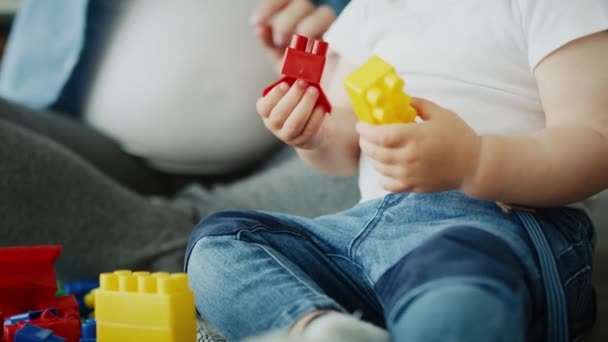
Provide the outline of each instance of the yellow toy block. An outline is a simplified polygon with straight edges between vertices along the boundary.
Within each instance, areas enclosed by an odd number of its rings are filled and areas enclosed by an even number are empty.
[[[135,341],[158,342],[196,342],[196,322],[195,317],[194,294],[189,288],[186,274],[151,273],[145,272],[117,271],[100,275],[100,288],[94,293],[95,316],[97,323],[97,342],[131,342]]]
[[[377,56],[373,56],[365,63],[346,78],[344,84],[349,95],[355,112],[360,120],[372,124],[384,124],[414,122],[417,115],[416,110],[410,105],[411,99],[403,90],[404,82],[397,74],[394,68],[389,64]]]

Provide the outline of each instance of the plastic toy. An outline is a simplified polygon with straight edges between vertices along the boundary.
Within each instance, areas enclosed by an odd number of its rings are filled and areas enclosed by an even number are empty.
[[[196,327],[194,303],[194,295],[188,286],[188,279],[185,274],[151,273],[145,272],[117,271],[100,275],[100,288],[95,291],[95,314],[97,325],[97,340],[104,341],[191,342],[196,341]]]
[[[88,319],[82,323],[82,336],[79,342],[96,342],[96,321],[93,319]]]
[[[293,35],[290,45],[285,51],[281,73],[285,76],[265,89],[262,94],[264,96],[276,86],[283,82],[285,82],[291,86],[299,79],[305,80],[312,86],[319,90],[319,97],[316,103],[325,109],[327,113],[331,113],[332,107],[327,97],[321,88],[320,83],[326,61],[326,56],[328,48],[328,43],[321,40],[313,40],[310,49],[307,49],[309,42],[309,38],[298,35]]]
[[[54,308],[49,308],[51,309],[43,310],[33,311],[26,313],[12,316],[4,321],[4,325],[11,325],[16,324],[23,321],[30,321],[40,319],[43,314],[48,313],[53,314],[51,315],[57,316],[57,310]]]
[[[403,91],[404,82],[397,74],[394,68],[389,64],[377,56],[373,56],[365,63],[346,78],[344,84],[349,95],[355,112],[360,120],[372,124],[385,124],[414,122],[418,112],[410,105],[411,98]]]
[[[62,246],[42,246],[38,247],[13,247],[0,249],[0,283],[0,311],[6,317],[32,310],[41,309],[37,303],[42,300],[52,299],[57,291],[57,286],[53,263],[62,251]]]
[[[0,318],[7,318],[2,329],[2,341],[11,342],[16,338],[16,334],[27,324],[50,330],[56,335],[64,338],[69,342],[78,342],[80,335],[80,323],[78,309],[78,304],[74,296],[55,297],[57,290],[57,283],[53,265],[62,250],[62,246],[40,246],[36,247],[20,247],[0,248],[0,298]]]
[[[14,340],[16,342],[65,342],[65,339],[54,335],[51,330],[45,329],[29,324],[25,324],[16,334]]]
[[[80,321],[77,314],[74,316],[62,317],[58,315],[59,310],[49,309],[11,317],[5,323],[3,333],[3,337],[5,341],[13,341],[21,330],[27,325],[31,325],[49,330],[56,335],[63,338],[68,342],[78,342],[81,335]]]
[[[91,310],[85,303],[85,296],[89,293],[100,286],[98,280],[86,280],[84,281],[76,281],[63,284],[62,288],[65,294],[70,294],[75,296],[80,310],[80,317],[88,317],[91,311]]]

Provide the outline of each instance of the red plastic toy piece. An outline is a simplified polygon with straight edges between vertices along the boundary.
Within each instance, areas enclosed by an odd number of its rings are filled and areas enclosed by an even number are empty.
[[[56,336],[63,337],[68,342],[79,342],[81,335],[81,328],[80,319],[77,317],[63,317],[55,315],[49,310],[42,313],[38,319],[21,321],[14,324],[4,326],[4,333],[3,335],[4,341],[14,341],[15,335],[23,326],[29,324],[52,331]]]
[[[57,283],[53,265],[62,250],[62,246],[40,246],[36,247],[20,247],[0,248],[0,300],[0,318],[9,318],[14,315],[26,313],[31,311],[46,310],[40,317],[22,321],[13,324],[7,323],[1,333],[3,342],[12,342],[16,333],[23,325],[28,324],[51,330],[58,336],[65,338],[67,342],[78,342],[81,332],[78,304],[75,296],[54,297],[57,290]],[[56,314],[52,313],[48,308],[55,308]]]
[[[309,42],[309,38],[298,35],[293,35],[290,45],[285,51],[281,73],[285,76],[265,89],[262,94],[264,96],[276,86],[285,81],[290,87],[299,79],[305,80],[312,86],[319,90],[319,97],[316,103],[321,106],[330,114],[332,110],[332,106],[320,85],[322,74],[325,66],[328,43],[321,40],[313,40],[311,48],[307,49]]]
[[[40,246],[38,247],[13,247],[0,249],[0,292],[0,311],[5,318],[17,314],[37,309],[37,302],[52,299],[57,291],[57,284],[53,264],[62,251],[62,246]]]

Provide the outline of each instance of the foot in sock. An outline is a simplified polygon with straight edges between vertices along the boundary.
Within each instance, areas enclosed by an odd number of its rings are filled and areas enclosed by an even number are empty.
[[[389,342],[390,338],[387,331],[369,323],[360,320],[353,316],[340,313],[329,313],[315,319],[305,328],[301,334],[291,334],[287,332],[273,333],[246,340],[246,342],[314,342],[318,341],[337,342]]]

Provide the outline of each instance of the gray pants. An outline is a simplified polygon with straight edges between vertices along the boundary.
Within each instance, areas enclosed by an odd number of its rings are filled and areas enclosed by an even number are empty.
[[[56,265],[59,276],[65,280],[95,277],[101,272],[122,268],[152,270],[178,271],[182,269],[184,250],[192,228],[200,218],[220,209],[233,208],[276,210],[306,216],[313,216],[349,208],[358,198],[355,179],[339,179],[321,175],[306,167],[290,148],[283,148],[252,172],[246,172],[235,179],[216,182],[200,178],[198,184],[194,179],[163,174],[149,168],[144,162],[125,153],[111,140],[81,122],[43,111],[34,111],[14,105],[0,99],[0,246],[48,244],[62,244],[65,250]],[[188,186],[179,187],[189,181]]]

